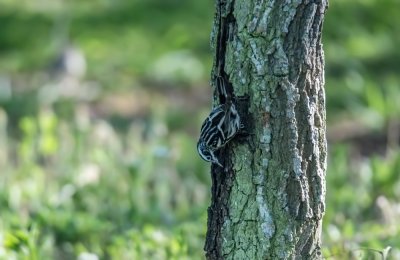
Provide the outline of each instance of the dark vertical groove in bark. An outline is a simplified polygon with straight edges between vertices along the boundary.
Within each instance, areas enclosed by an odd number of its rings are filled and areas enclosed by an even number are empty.
[[[208,216],[206,241],[204,249],[206,251],[206,255],[207,259],[223,259],[221,252],[222,245],[221,242],[221,228],[223,224],[223,221],[228,215],[229,210],[227,206],[228,199],[232,185],[233,177],[231,171],[225,172],[224,173],[220,167],[212,167],[211,176],[212,174],[212,195],[211,204],[208,210]]]
[[[219,88],[218,87],[218,78],[221,78],[225,85],[229,93],[229,95],[233,96],[233,88],[229,81],[229,75],[225,71],[225,60],[227,43],[230,39],[230,33],[231,25],[235,23],[235,19],[233,15],[232,10],[233,3],[229,3],[222,1],[217,1],[217,12],[216,10],[217,21],[216,26],[218,26],[217,35],[217,41],[215,54],[214,68],[214,72],[212,76],[212,81],[214,85],[214,96],[217,96],[220,104],[226,103],[226,97],[222,93],[218,93]],[[227,9],[231,9],[227,14],[223,13]]]
[[[221,248],[222,248],[221,239],[221,226],[223,225],[223,221],[228,215],[228,200],[229,194],[232,184],[232,171],[227,171],[217,166],[213,166],[211,170],[212,184],[211,197],[211,204],[208,210],[208,217],[206,241],[204,249],[206,252],[207,259],[222,259]],[[223,81],[228,83],[229,91],[232,96],[233,94],[233,89],[229,82],[229,78],[224,69],[225,65],[226,46],[229,39],[229,33],[230,25],[233,20],[233,15],[230,13],[224,15],[222,11],[226,9],[226,2],[221,1],[217,1],[216,4],[217,9],[215,18],[218,22],[214,24],[218,27],[217,34],[216,55],[216,59],[214,62],[214,68],[212,77],[212,81],[214,86],[214,96],[218,97],[220,103],[226,102],[225,97],[218,93],[217,82],[217,78],[221,77]],[[224,155],[227,149],[223,149],[220,153],[220,157]],[[223,165],[227,165],[228,161],[225,157],[223,160]]]
[[[212,183],[211,198],[211,204],[208,210],[208,216],[206,242],[204,247],[207,259],[222,259],[221,248],[221,226],[223,225],[223,221],[228,215],[228,199],[232,183],[232,170],[224,170],[231,168],[228,167],[229,159],[225,152],[229,149],[223,148],[219,155],[225,157],[222,161],[227,168],[223,169],[217,166],[213,166],[211,170]],[[214,88],[214,97],[218,97],[219,103],[226,103],[225,97],[218,93],[217,78],[221,77],[223,81],[227,83],[229,94],[233,96],[233,88],[229,80],[229,77],[225,71],[225,59],[227,43],[229,40],[230,42],[231,30],[235,21],[232,8],[234,4],[223,0],[216,0],[216,21],[214,25],[218,27],[217,32],[214,67],[213,72],[211,77]],[[227,9],[231,10],[227,13],[224,13]]]

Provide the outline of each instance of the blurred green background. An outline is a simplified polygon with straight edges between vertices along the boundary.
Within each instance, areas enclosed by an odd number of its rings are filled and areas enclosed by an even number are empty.
[[[0,0],[0,259],[203,259],[207,207],[210,201],[209,165],[198,157],[195,146],[200,124],[209,111],[211,90],[208,84],[213,55],[208,47],[214,9],[214,1],[179,0]],[[323,40],[326,58],[326,85],[329,149],[327,184],[327,206],[323,229],[324,256],[330,259],[379,259],[389,246],[388,259],[400,259],[400,151],[399,147],[400,119],[400,2],[396,0],[332,0],[325,21]]]

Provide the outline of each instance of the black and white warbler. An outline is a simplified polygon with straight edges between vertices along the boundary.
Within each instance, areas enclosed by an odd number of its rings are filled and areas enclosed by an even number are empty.
[[[235,107],[233,103],[229,102],[217,106],[212,110],[210,114],[205,120],[202,125],[200,133],[200,137],[197,145],[197,149],[200,156],[205,160],[216,164],[222,167],[222,166],[215,154],[215,152],[227,144],[239,131],[241,127],[241,123],[239,114]]]

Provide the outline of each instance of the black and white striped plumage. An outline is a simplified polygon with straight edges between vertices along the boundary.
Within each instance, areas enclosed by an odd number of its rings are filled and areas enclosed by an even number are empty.
[[[200,156],[205,160],[222,166],[215,155],[214,152],[221,148],[225,145],[239,132],[241,123],[240,122],[240,117],[234,105],[235,104],[229,103],[219,105],[213,109],[202,125],[200,133],[200,137],[197,145],[197,149]]]

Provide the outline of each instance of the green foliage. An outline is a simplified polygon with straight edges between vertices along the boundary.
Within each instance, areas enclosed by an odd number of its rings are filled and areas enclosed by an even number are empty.
[[[186,246],[180,235],[176,234],[173,236],[167,234],[161,230],[158,230],[151,226],[145,226],[141,232],[136,230],[131,230],[123,237],[119,237],[114,240],[109,247],[110,257],[113,259],[180,259],[187,257],[188,251]]]
[[[330,152],[330,159],[327,178],[328,191],[327,196],[327,208],[323,223],[325,232],[324,241],[330,246],[325,255],[332,255],[342,260],[345,254],[353,254],[361,250],[363,255],[371,249],[376,256],[375,250],[382,250],[388,246],[392,247],[391,252],[388,259],[396,259],[400,254],[400,250],[397,245],[400,245],[399,213],[396,209],[400,196],[398,189],[400,185],[400,173],[399,169],[400,157],[398,152],[385,158],[374,156],[358,162],[351,162],[348,147],[336,145]]]
[[[117,259],[124,255],[138,257],[162,257],[158,259],[181,259],[190,252],[201,252],[205,223],[204,214],[209,196],[208,192],[209,180],[203,177],[207,175],[207,165],[200,162],[195,153],[187,151],[196,146],[194,140],[179,132],[168,134],[161,130],[165,127],[156,122],[150,123],[145,132],[140,123],[134,123],[126,134],[117,134],[112,126],[104,121],[93,121],[91,125],[84,126],[58,119],[51,110],[45,110],[33,117],[25,117],[20,120],[20,137],[10,148],[10,154],[15,153],[18,159],[1,175],[3,207],[8,208],[7,213],[2,215],[2,226],[5,233],[3,246],[7,256],[15,255],[32,257],[39,254],[31,252],[31,247],[37,250],[49,245],[54,249],[45,249],[50,259],[59,254],[69,256],[78,255],[82,252],[91,252],[103,257],[111,256]],[[189,224],[193,221],[198,221],[197,225]],[[43,240],[47,241],[45,246],[41,244]],[[192,165],[187,161],[197,161]]]
[[[95,255],[102,259],[202,259],[210,187],[209,166],[198,157],[195,149],[198,128],[209,105],[208,73],[212,58],[209,48],[209,37],[214,9],[212,1],[140,0],[47,1],[29,0],[18,1],[0,0],[0,247],[0,259],[71,259]],[[395,0],[331,0],[324,28],[324,44],[326,59],[327,113],[330,127],[342,119],[357,122],[356,129],[368,129],[360,143],[366,143],[379,137],[372,147],[365,149],[354,140],[330,144],[327,178],[327,197],[323,231],[325,256],[329,259],[400,259],[400,175],[400,154],[397,142],[388,137],[396,134],[400,104],[399,50],[400,38],[399,2]],[[56,59],[68,44],[78,47],[86,56],[88,72],[81,78],[72,79],[57,72]]]
[[[358,118],[362,112],[358,108],[372,110],[385,119],[389,113],[398,115],[398,108],[394,110],[383,104],[383,100],[390,99],[389,103],[398,103],[396,98],[400,92],[400,80],[398,76],[400,52],[397,47],[400,43],[400,38],[398,34],[400,22],[399,17],[395,15],[400,6],[397,0],[372,1],[356,0],[354,1],[332,1],[326,16],[324,27],[324,45],[326,57],[326,75],[327,95],[329,107],[328,112],[330,120],[336,120],[340,109],[347,108],[346,113],[354,113],[353,117]],[[395,95],[390,95],[385,95],[390,91],[394,91]],[[382,113],[382,109],[387,110]]]

